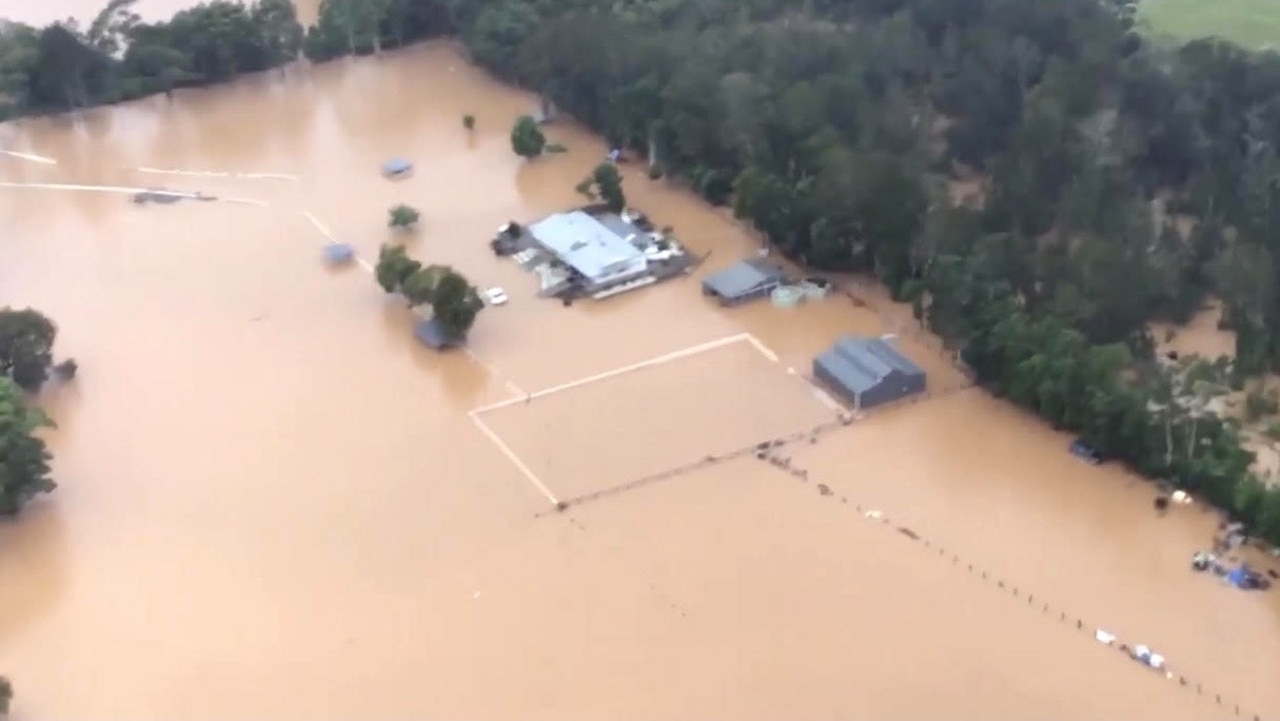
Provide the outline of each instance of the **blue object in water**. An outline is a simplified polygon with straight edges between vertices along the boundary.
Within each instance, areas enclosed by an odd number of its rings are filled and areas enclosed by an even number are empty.
[[[351,245],[344,243],[331,243],[325,246],[324,251],[326,260],[331,264],[336,265],[349,263],[354,259],[355,255],[354,249]]]
[[[1237,588],[1245,588],[1248,583],[1248,573],[1244,567],[1240,566],[1230,571],[1226,576],[1226,581]]]
[[[383,174],[389,177],[401,176],[406,174],[412,170],[413,165],[409,160],[402,158],[394,158],[385,162],[382,167]]]
[[[1102,461],[1096,450],[1084,441],[1077,439],[1070,444],[1069,451],[1074,455],[1082,459],[1091,464],[1097,464]]]

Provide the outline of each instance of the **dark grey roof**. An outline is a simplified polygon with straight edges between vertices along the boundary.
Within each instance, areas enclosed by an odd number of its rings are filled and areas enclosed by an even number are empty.
[[[419,320],[414,327],[414,333],[417,339],[425,345],[436,350],[441,350],[457,344],[458,340],[450,336],[435,318],[427,320]]]
[[[819,355],[816,359],[817,363],[838,382],[847,391],[856,394],[860,394],[874,387],[879,380],[865,369],[851,361],[846,355],[836,348],[832,348]]]
[[[836,348],[845,355],[854,359],[860,364],[882,377],[891,370],[895,370],[905,375],[925,375],[923,370],[883,338],[861,338],[846,336],[836,341]]]
[[[748,259],[710,275],[703,282],[703,287],[723,298],[737,298],[753,293],[764,287],[778,285],[783,281],[784,275],[781,269],[761,259]]]
[[[828,350],[814,360],[847,390],[856,394],[862,393],[882,382],[895,372],[908,377],[923,377],[925,372],[882,338],[861,338],[848,336],[840,339]]]

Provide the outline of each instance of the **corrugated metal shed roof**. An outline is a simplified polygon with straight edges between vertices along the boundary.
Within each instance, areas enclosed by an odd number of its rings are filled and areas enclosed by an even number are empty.
[[[832,348],[816,357],[816,362],[838,382],[846,391],[856,394],[862,393],[874,387],[879,380],[836,348]]]
[[[720,297],[731,299],[751,294],[764,286],[776,285],[783,280],[782,270],[759,259],[751,259],[740,262],[711,275],[704,279],[703,285]]]
[[[612,231],[594,218],[580,210],[567,213],[553,215],[529,226],[529,231],[538,242],[551,250],[563,261],[590,280],[613,275],[628,270],[643,270],[647,264],[643,252]]]
[[[924,375],[923,370],[883,338],[864,338],[844,337],[836,343],[844,352],[853,354],[861,362],[867,365],[875,365],[878,369],[883,368],[886,375],[889,370],[895,370],[906,375]]]

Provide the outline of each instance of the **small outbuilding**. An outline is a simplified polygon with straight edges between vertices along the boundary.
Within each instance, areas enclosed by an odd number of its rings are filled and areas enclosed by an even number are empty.
[[[813,362],[813,375],[858,410],[865,410],[925,392],[926,373],[883,338],[862,338],[849,336],[839,339],[830,349],[816,357]]]
[[[414,327],[414,335],[422,344],[434,350],[445,350],[460,345],[461,340],[446,331],[436,318],[418,320]]]
[[[393,158],[383,163],[382,168],[382,174],[389,179],[396,179],[408,177],[413,171],[413,165],[411,161],[403,158]]]
[[[761,258],[754,258],[745,260],[708,276],[704,279],[702,284],[704,295],[715,298],[723,305],[728,306],[767,296],[771,291],[785,282],[785,276],[781,268]]]
[[[334,242],[326,245],[324,249],[324,255],[327,262],[331,265],[338,266],[347,264],[354,260],[355,254],[354,248],[350,244]]]

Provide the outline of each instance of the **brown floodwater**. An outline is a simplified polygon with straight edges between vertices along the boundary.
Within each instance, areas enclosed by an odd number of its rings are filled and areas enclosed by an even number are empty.
[[[59,322],[58,354],[79,359],[80,377],[41,396],[60,428],[49,433],[59,488],[0,529],[0,665],[16,684],[14,719],[413,718],[790,718],[1177,719],[1280,718],[1280,603],[1276,595],[1239,593],[1188,570],[1190,554],[1208,543],[1216,517],[1190,506],[1154,517],[1151,488],[1115,466],[1089,467],[1068,456],[1065,436],[971,387],[905,314],[868,286],[788,311],[765,302],[724,311],[705,301],[694,277],[571,308],[535,298],[534,279],[489,251],[486,241],[504,220],[529,220],[579,202],[571,188],[604,156],[600,140],[564,122],[547,131],[570,152],[524,164],[509,151],[508,128],[535,100],[471,69],[448,43],[300,69],[82,114],[0,125],[0,148],[57,163],[0,155],[0,305],[38,306]],[[481,286],[504,286],[513,300],[480,315],[467,353],[432,354],[410,338],[411,314],[358,267],[333,272],[321,263],[326,231],[372,260],[380,243],[400,239],[418,259],[455,265]],[[803,381],[812,354],[844,332],[899,334],[899,344],[930,371],[930,397],[809,437],[834,412]],[[754,252],[758,241],[724,214],[634,168],[626,170],[628,199],[709,259],[700,274]],[[137,206],[124,194],[14,184],[162,187],[244,200]],[[1170,681],[1094,641],[1095,626],[1164,653],[1175,675]],[[422,210],[421,228],[402,237],[386,229],[387,207],[401,201]],[[705,460],[794,432],[802,437],[771,456]],[[414,160],[417,174],[397,184],[379,178],[379,163],[398,154]],[[555,514],[548,497],[592,499]]]
[[[41,26],[58,21],[73,19],[82,27],[86,27],[106,5],[106,0],[99,2],[92,0],[3,0],[0,4],[0,18]],[[131,9],[148,22],[167,19],[177,12],[197,5],[200,0],[137,0]],[[321,0],[294,0],[300,20],[305,23],[314,23]]]

